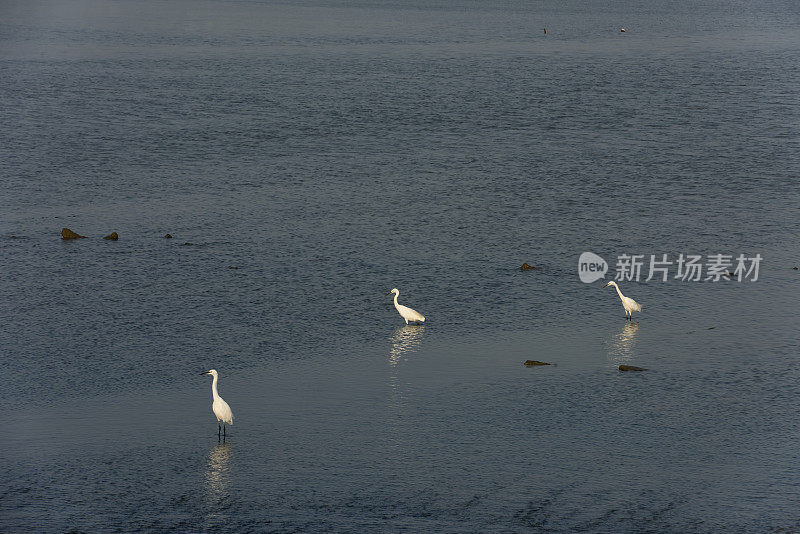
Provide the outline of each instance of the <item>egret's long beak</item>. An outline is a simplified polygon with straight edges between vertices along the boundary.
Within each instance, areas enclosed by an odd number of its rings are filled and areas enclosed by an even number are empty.
[[[206,372],[200,373],[200,375],[205,375],[210,374],[207,370]]]
[[[389,292],[386,294],[387,296],[392,294],[391,290],[390,292]]]

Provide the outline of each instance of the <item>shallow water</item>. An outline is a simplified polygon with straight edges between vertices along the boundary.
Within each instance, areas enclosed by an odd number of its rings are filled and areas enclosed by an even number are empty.
[[[798,259],[798,12],[794,3],[605,4],[435,2],[303,2],[2,2],[0,22],[1,153],[0,236],[1,338],[5,380],[0,399],[9,414],[1,442],[0,531],[441,531],[445,532],[612,531],[730,532],[800,530],[798,471]],[[758,282],[622,282],[623,291],[645,305],[629,324],[612,289],[579,282],[576,263],[581,251],[597,252],[612,265],[619,254],[762,254]],[[225,443],[218,443],[210,407],[210,380],[198,374],[212,367],[220,371],[220,391],[237,416]],[[396,286],[402,301],[427,315],[425,326],[403,325],[385,293]],[[72,242],[58,239],[65,225],[90,238]],[[622,363],[648,368],[644,373],[620,373]],[[553,366],[525,368],[526,358],[552,362]],[[118,243],[99,239],[119,231]]]

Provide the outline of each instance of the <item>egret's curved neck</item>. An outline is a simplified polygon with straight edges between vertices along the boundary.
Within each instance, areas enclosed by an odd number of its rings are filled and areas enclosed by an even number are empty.
[[[212,395],[214,400],[218,399],[219,397],[218,391],[217,388],[218,377],[217,376],[213,376],[212,389]]]
[[[619,288],[616,284],[614,286],[620,298],[623,299],[623,297],[624,297]]]
[[[397,306],[398,306],[398,300],[399,292],[395,292],[394,295],[394,305]]]

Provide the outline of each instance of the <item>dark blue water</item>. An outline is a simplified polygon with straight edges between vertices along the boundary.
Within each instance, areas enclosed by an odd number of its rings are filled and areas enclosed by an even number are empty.
[[[798,318],[800,207],[800,10],[794,2],[457,2],[0,1],[0,336],[5,422],[0,443],[0,531],[549,532],[783,532],[800,530]],[[584,250],[602,255],[613,270],[619,254],[762,255],[756,282],[621,281],[623,291],[645,306],[628,324],[614,290],[578,280],[577,259]],[[218,443],[206,369],[220,371],[220,391],[237,416],[225,443]],[[428,318],[424,326],[405,326],[385,294],[392,288]],[[62,242],[62,226],[89,238]],[[644,373],[620,373],[620,363],[648,368]],[[553,366],[526,368],[527,358],[552,362]],[[116,230],[119,242],[101,239]]]

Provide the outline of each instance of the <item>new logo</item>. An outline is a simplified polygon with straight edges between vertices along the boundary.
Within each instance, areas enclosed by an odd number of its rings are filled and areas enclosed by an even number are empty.
[[[580,280],[585,283],[591,283],[599,279],[604,278],[605,273],[608,271],[608,265],[602,257],[591,252],[584,252],[579,256],[578,267]]]

